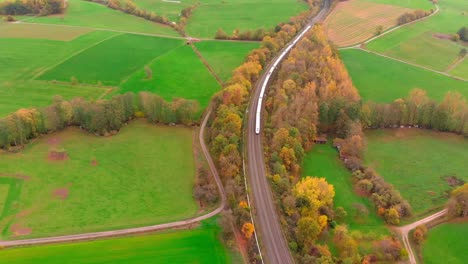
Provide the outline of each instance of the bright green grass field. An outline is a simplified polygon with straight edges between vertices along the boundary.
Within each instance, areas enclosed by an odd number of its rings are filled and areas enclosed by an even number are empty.
[[[385,180],[393,185],[411,205],[415,214],[422,214],[433,208],[442,206],[447,200],[444,192],[452,189],[442,177],[449,176],[455,176],[468,182],[468,140],[454,134],[442,133],[416,129],[396,129],[394,130],[371,130],[366,132],[367,148],[365,152],[365,163],[375,169]]]
[[[249,30],[253,30],[261,28],[269,29],[274,28],[279,22],[287,22],[289,18],[300,13],[308,8],[305,2],[300,0],[207,0],[203,0],[198,8],[193,12],[193,16],[189,20],[186,29],[188,35],[195,37],[214,38],[216,31],[221,27],[226,33],[231,34],[236,28],[242,31]]]
[[[427,240],[423,243],[423,257],[424,263],[429,264],[449,263],[452,264],[464,264],[468,258],[468,253],[466,239],[468,236],[468,223],[446,223],[430,229]]]
[[[259,48],[259,43],[255,42],[233,42],[211,41],[203,41],[195,43],[196,48],[199,50],[202,55],[208,62],[213,69],[220,78],[221,80],[226,81],[232,76],[232,71],[237,67],[241,65],[245,60],[245,58],[251,50]]]
[[[458,91],[468,99],[468,82],[459,81],[446,76],[429,71],[372,54],[361,50],[350,49],[348,50],[340,50],[340,54],[351,77],[354,84],[357,88],[364,101],[370,100],[376,102],[391,102],[396,99],[406,97],[411,90],[415,88],[420,88],[426,90],[429,97],[436,100],[440,101],[448,91]]]
[[[431,3],[430,1],[426,0],[367,0],[368,2],[391,5],[405,7],[405,8],[418,9],[429,10],[434,7]]]
[[[303,165],[302,176],[322,177],[326,179],[328,183],[332,184],[335,189],[335,195],[334,202],[335,208],[341,206],[346,210],[348,214],[344,222],[349,225],[350,230],[358,230],[367,232],[388,233],[388,230],[385,228],[383,220],[376,215],[374,207],[368,198],[357,195],[354,191],[350,173],[343,165],[339,159],[336,150],[330,144],[322,145],[316,144],[313,148],[305,157]],[[369,210],[369,215],[365,217],[356,217],[353,205],[357,203],[362,204]]]
[[[172,36],[178,36],[178,33],[171,28],[157,23],[152,22],[136,16],[126,14],[120,11],[114,10],[100,4],[82,0],[68,0],[69,6],[66,11],[65,15],[59,15],[43,17],[37,17],[26,21],[29,23],[40,23],[75,26],[87,27],[104,29],[131,32],[137,33],[158,34]]]
[[[80,83],[96,84],[99,80],[105,85],[117,85],[126,77],[139,70],[147,63],[156,57],[166,53],[172,49],[183,44],[182,40],[127,34],[122,34],[111,38],[97,44],[79,53],[41,75],[38,79],[49,80],[69,81],[72,76],[76,77]]]
[[[117,33],[100,31],[95,31],[80,36],[70,41],[61,41],[42,39],[24,39],[2,38],[2,33],[0,33],[0,117],[15,111],[22,107],[42,106],[50,103],[53,96],[58,94],[67,99],[80,96],[89,99],[95,99],[105,92],[105,89],[98,87],[92,87],[80,85],[73,86],[61,84],[56,84],[33,80],[36,76],[41,75],[44,71],[65,60],[78,51],[89,48],[97,43],[115,35]]]
[[[441,39],[433,36],[438,33],[447,34],[454,34],[460,28],[468,23],[468,18],[466,14],[468,7],[466,0],[445,0],[439,2],[440,9],[439,13],[423,21],[403,27],[371,42],[366,46],[371,50],[418,64],[440,71],[445,71],[448,67],[455,59],[460,51],[464,46],[459,43],[455,43],[446,39]],[[463,74],[460,77],[468,78],[468,72]]]
[[[149,67],[151,68],[153,77],[148,80],[143,69],[137,72],[132,76],[121,87],[120,92],[124,93],[130,91],[136,92],[143,91],[150,91],[159,95],[167,100],[171,100],[177,97],[189,99],[197,100],[203,108],[207,106],[212,95],[220,89],[220,85],[216,81],[205,66],[200,60],[190,46],[184,45],[167,53],[153,61]]]
[[[6,184],[4,184],[0,183],[0,218],[2,215],[2,213],[4,209],[5,205],[9,192],[10,185]]]
[[[8,226],[15,224],[33,229],[29,237],[37,237],[105,230],[170,222],[192,217],[197,213],[198,207],[192,196],[195,172],[192,151],[192,129],[176,127],[162,127],[149,124],[142,120],[138,120],[123,128],[117,135],[105,138],[84,133],[77,128],[70,128],[65,131],[48,135],[27,145],[23,152],[15,154],[0,154],[0,174],[22,174],[31,178],[24,180],[19,196],[16,201],[10,201],[13,205],[5,217],[0,220],[0,228],[3,238],[13,238]],[[54,148],[65,150],[70,159],[63,161],[48,161],[48,153]],[[53,193],[61,188],[65,188],[69,191],[67,199],[61,200]],[[96,160],[98,164],[91,164],[91,160]]]
[[[468,57],[465,57],[464,61],[458,64],[455,68],[450,71],[450,74],[461,77],[468,77]]]
[[[151,11],[159,15],[166,16],[169,20],[174,21],[179,21],[181,11],[197,2],[196,0],[182,0],[180,3],[166,2],[162,0],[134,0],[135,4],[139,7],[145,10]]]
[[[171,231],[157,234],[95,241],[70,244],[49,245],[23,248],[17,248],[0,251],[0,262],[12,264],[35,263],[39,264],[86,263],[130,263],[135,264],[139,263],[143,264],[152,263],[195,263],[200,264],[223,263],[231,263],[231,259],[229,253],[218,239],[220,228],[215,224],[215,220],[208,220],[203,222],[201,226],[192,230],[176,231]]]

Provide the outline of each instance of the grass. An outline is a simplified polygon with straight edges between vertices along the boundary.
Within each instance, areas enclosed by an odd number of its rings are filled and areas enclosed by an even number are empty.
[[[307,176],[324,177],[328,182],[334,186],[335,190],[335,195],[334,202],[335,208],[341,206],[346,210],[348,214],[344,222],[349,225],[350,230],[357,230],[365,232],[375,232],[383,234],[389,233],[386,228],[382,219],[377,216],[373,205],[368,198],[359,196],[354,190],[351,178],[351,173],[346,169],[338,158],[337,152],[330,144],[324,145],[315,145],[311,151],[305,157],[303,165],[303,177]],[[355,215],[354,204],[363,204],[370,212],[367,216],[361,217]]]
[[[378,26],[382,26],[384,31],[385,30],[392,27],[397,24],[397,18],[406,12],[411,11],[410,9],[392,5],[388,5],[373,3],[363,0],[340,2],[328,17],[325,22],[325,26],[329,37],[335,44],[342,47],[360,43],[374,36]]]
[[[214,38],[216,31],[221,27],[226,33],[231,34],[236,28],[242,31],[249,30],[253,30],[261,28],[270,29],[274,28],[279,22],[287,22],[289,18],[307,10],[307,6],[305,2],[300,0],[226,0],[222,1],[218,0],[202,0],[200,6],[194,10],[192,17],[189,20],[186,29],[189,36],[197,37]]]
[[[100,4],[82,0],[68,0],[69,5],[64,15],[58,15],[43,17],[37,17],[26,21],[29,23],[41,23],[59,25],[87,27],[132,32],[136,33],[157,34],[172,36],[178,36],[178,33],[171,28],[163,25],[146,20],[142,18],[131,15],[112,9]]]
[[[49,104],[54,95],[59,94],[68,99],[80,96],[90,99],[97,99],[105,90],[100,87],[94,87],[79,85],[73,86],[62,84],[57,84],[40,81],[34,81],[35,76],[39,75],[56,64],[67,59],[72,55],[95,44],[108,38],[113,37],[117,33],[100,31],[95,31],[82,35],[70,41],[60,41],[44,39],[34,39],[0,38],[0,85],[0,117],[23,107],[41,106]]]
[[[20,195],[0,222],[3,238],[13,238],[9,227],[14,224],[33,229],[29,237],[37,237],[87,232],[170,222],[194,216],[197,212],[198,208],[192,196],[195,172],[192,151],[192,130],[178,127],[158,127],[139,120],[123,128],[117,135],[107,138],[98,137],[84,133],[77,128],[71,128],[61,132],[45,136],[27,145],[22,153],[10,154],[2,153],[0,161],[1,174],[19,174],[29,176],[23,182]],[[63,161],[50,161],[47,157],[51,149],[65,149],[69,159]],[[68,190],[68,198],[62,199],[53,194],[61,188]],[[93,165],[92,160],[98,163]]]
[[[468,252],[466,249],[466,238],[468,235],[468,224],[464,223],[447,223],[434,227],[429,231],[427,240],[423,243],[423,255],[424,263],[428,264],[437,263],[464,264],[468,258]]]
[[[364,101],[370,100],[377,102],[391,102],[398,98],[406,97],[411,89],[420,88],[426,90],[429,97],[436,100],[440,101],[448,91],[458,91],[468,99],[468,83],[450,78],[446,76],[416,67],[382,57],[359,50],[341,50],[340,54],[343,60],[355,86],[357,87]]]
[[[2,216],[3,210],[4,210],[7,199],[9,192],[10,185],[6,184],[0,184],[0,217]]]
[[[434,208],[442,206],[447,200],[446,192],[452,189],[443,177],[452,176],[468,181],[466,157],[468,156],[468,141],[462,137],[447,133],[441,133],[416,129],[396,129],[394,130],[371,130],[366,133],[367,147],[365,154],[365,163],[375,169],[385,180],[393,185],[411,205],[415,214],[420,215]]]
[[[434,7],[433,6],[430,1],[426,0],[368,0],[369,2],[383,4],[398,6],[399,6],[412,9],[418,9],[429,10]]]
[[[251,50],[259,48],[259,43],[253,42],[232,42],[210,41],[203,41],[195,43],[196,48],[199,50],[202,55],[208,62],[215,72],[223,81],[227,81],[231,76],[234,69],[239,66],[244,62],[245,58]]]
[[[7,249],[0,252],[0,261],[11,264],[32,263],[38,263],[57,264],[66,262],[71,264],[76,263],[130,263],[134,264],[139,263],[197,263],[201,264],[206,263],[231,263],[231,258],[230,254],[218,239],[220,228],[215,224],[215,220],[210,220],[202,222],[202,225],[192,230],[176,231],[171,231],[157,234],[95,241],[67,244],[50,245],[22,248]]]
[[[466,0],[445,0],[439,2],[440,10],[437,14],[425,20],[401,28],[369,43],[366,47],[371,50],[418,64],[438,70],[445,70],[450,63],[454,61],[462,46],[447,39],[436,38],[436,34],[443,34],[450,35],[456,33],[466,22],[463,12],[467,12]],[[431,57],[426,55],[431,53]]]
[[[134,92],[145,91],[151,91],[161,96],[167,100],[171,100],[177,97],[189,99],[197,100],[203,108],[207,106],[212,95],[220,89],[219,85],[197,56],[190,46],[184,45],[167,53],[153,61],[150,66],[153,76],[151,79],[146,79],[145,71],[143,69],[137,72],[129,78],[126,82],[122,84],[120,92],[124,93],[130,91]]]
[[[179,3],[166,2],[162,0],[138,0],[134,1],[137,6],[145,10],[151,11],[157,14],[165,16],[170,20],[175,22],[179,20],[181,11],[186,8],[192,5],[198,1],[192,0],[184,0]]]
[[[97,44],[83,51],[51,69],[39,77],[39,79],[46,80],[70,81],[72,76],[76,77],[80,83],[96,84],[99,80],[105,85],[117,85],[127,76],[140,69],[153,58],[157,57],[182,44],[182,40],[153,37],[139,35],[123,34],[111,38]]]
[[[451,73],[452,75],[468,79],[468,57],[465,57],[463,62],[462,62],[455,67],[455,68],[450,71],[450,75]]]
[[[20,24],[7,23],[3,24],[0,24],[0,38],[34,38],[54,40],[65,41],[69,41],[74,39],[82,35],[93,31],[92,29],[82,28],[51,27],[47,25],[25,24]]]

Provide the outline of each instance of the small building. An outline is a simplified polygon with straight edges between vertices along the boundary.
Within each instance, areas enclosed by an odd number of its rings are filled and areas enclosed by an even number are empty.
[[[327,137],[326,135],[323,135],[316,137],[314,141],[314,143],[319,144],[327,144]]]

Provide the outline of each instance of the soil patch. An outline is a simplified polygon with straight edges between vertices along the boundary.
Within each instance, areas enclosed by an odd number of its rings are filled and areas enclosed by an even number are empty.
[[[445,176],[447,177],[443,177],[443,178],[447,183],[449,186],[454,187],[460,186],[464,184],[466,182],[462,179],[460,179],[455,176]]]
[[[51,161],[63,161],[68,159],[68,156],[66,152],[62,150],[52,150],[49,152],[48,159]]]
[[[13,237],[24,236],[28,235],[32,233],[32,229],[27,227],[22,226],[19,224],[13,224],[12,226],[11,224],[10,230],[13,234]]]
[[[69,189],[72,185],[70,182],[66,187],[60,188],[54,190],[53,193],[54,198],[58,199],[63,200],[67,199],[69,194]]]
[[[97,160],[96,159],[92,159],[94,160],[91,160],[90,165],[93,166],[93,167],[98,165],[99,164]]]
[[[432,35],[434,36],[433,37],[446,40],[451,40],[451,36],[452,37],[450,34],[436,33]]]

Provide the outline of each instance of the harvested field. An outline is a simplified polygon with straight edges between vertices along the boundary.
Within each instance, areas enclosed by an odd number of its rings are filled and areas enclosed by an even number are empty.
[[[360,0],[349,0],[351,1],[340,2],[328,17],[325,22],[327,33],[330,39],[337,45],[342,47],[360,43],[374,36],[378,26],[382,26],[384,30],[397,25],[397,18],[402,14],[411,10],[411,9],[390,5],[372,3]]]
[[[26,38],[43,39],[63,41],[69,41],[74,39],[82,35],[93,31],[92,29],[82,28],[57,27],[53,26],[33,24],[23,24],[12,23],[8,24],[0,24],[0,38]]]

